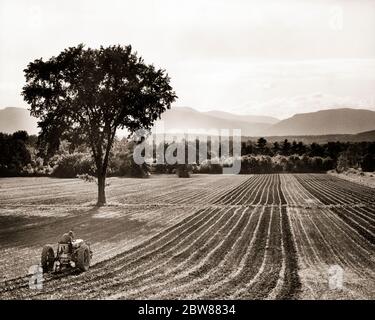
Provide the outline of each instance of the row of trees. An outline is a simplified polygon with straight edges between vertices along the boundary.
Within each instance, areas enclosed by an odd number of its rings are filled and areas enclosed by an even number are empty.
[[[72,147],[72,143],[63,140],[58,149],[53,156],[42,158],[41,154],[38,150],[37,145],[35,142],[27,145],[26,151],[28,155],[29,162],[21,164],[12,174],[18,176],[23,175],[34,176],[49,175],[60,178],[74,178],[80,175],[86,174],[92,176],[96,176],[96,165],[90,154],[90,149],[82,146],[76,147]],[[136,164],[133,159],[134,142],[130,142],[125,139],[120,140],[115,139],[113,148],[111,150],[109,158],[108,171],[108,176],[119,176],[142,177],[147,176],[149,169],[147,164],[140,166]]]
[[[274,156],[279,154],[284,156],[297,155],[301,155],[306,154],[309,156],[313,156],[337,158],[340,153],[345,150],[351,145],[350,143],[336,142],[329,142],[325,144],[319,144],[315,143],[309,144],[305,144],[301,141],[294,141],[290,142],[287,138],[282,141],[277,141],[273,143],[269,143],[265,138],[261,137],[256,142],[249,140],[245,142],[242,142],[242,155],[252,154],[257,155],[267,155]]]
[[[328,158],[332,159],[334,166],[341,170],[345,170],[350,167],[358,168],[362,168],[363,171],[375,171],[375,142],[360,142],[356,143],[348,142],[330,142],[323,144],[311,143],[313,144],[305,144],[302,142],[293,141],[291,142],[286,139],[280,142],[268,143],[265,138],[259,138],[256,142],[250,141],[242,142],[242,146],[241,151],[242,155],[262,155],[275,156],[279,155],[288,156],[296,155],[301,156]]]
[[[324,158],[316,156],[314,157],[310,157],[306,155],[300,156],[296,155],[288,156],[276,155],[278,156],[271,157],[267,155],[249,155],[241,157],[241,173],[275,173],[290,172],[295,173],[322,172],[330,170],[334,168],[333,160],[330,157]]]
[[[290,146],[297,145],[306,151],[302,154],[297,153],[286,155],[281,152],[269,156],[263,137],[255,144],[256,152],[247,155],[242,148],[241,165],[241,173],[292,172],[316,172],[329,170],[335,168],[339,171],[343,171],[349,168],[360,168],[364,171],[375,171],[375,143],[368,142],[354,143],[348,143],[334,142],[321,145],[316,144],[306,145],[302,143],[291,143]],[[90,148],[80,145],[76,145],[72,142],[64,141],[60,143],[59,148],[52,157],[43,157],[38,149],[36,136],[29,136],[24,130],[13,134],[0,134],[0,146],[3,151],[0,156],[0,176],[32,175],[50,175],[62,178],[71,178],[83,174],[96,175],[96,164],[90,153]],[[185,171],[200,173],[222,173],[224,166],[231,166],[231,157],[222,158],[219,150],[215,152],[209,147],[207,153],[203,154],[199,148],[195,149],[195,162],[187,168],[174,164],[158,163],[155,151],[152,159],[140,166],[134,163],[133,154],[135,143],[124,138],[120,139],[114,139],[108,162],[108,176],[119,176],[144,177],[151,173],[169,173],[182,172],[181,176],[185,175]],[[191,142],[178,142],[185,143],[185,157],[186,163],[189,148],[195,144],[199,147],[199,141]],[[155,146],[154,150],[164,151],[168,148],[169,142]],[[202,162],[198,159],[207,159]],[[285,140],[281,145],[286,145]]]
[[[29,143],[29,136],[26,131],[20,131],[10,134],[0,133],[0,176],[13,176],[17,175],[21,172],[23,167],[31,162],[31,155],[27,146],[28,141]]]

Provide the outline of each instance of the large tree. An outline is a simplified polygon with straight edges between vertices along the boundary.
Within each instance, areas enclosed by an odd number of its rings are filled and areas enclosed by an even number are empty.
[[[40,119],[38,125],[41,129],[39,137],[39,144],[47,155],[51,155],[57,149],[62,138],[67,139],[79,136],[91,149],[96,166],[98,182],[98,205],[106,204],[105,182],[110,153],[117,129],[127,129],[130,135],[140,129],[150,130],[155,120],[166,110],[170,108],[172,102],[177,98],[170,84],[170,79],[165,70],[156,68],[152,65],[147,65],[142,58],[132,51],[131,46],[113,46],[96,49],[85,48],[81,45],[67,49],[46,61],[41,58],[30,63],[24,71],[27,80],[22,93],[26,102],[30,105],[30,113]]]

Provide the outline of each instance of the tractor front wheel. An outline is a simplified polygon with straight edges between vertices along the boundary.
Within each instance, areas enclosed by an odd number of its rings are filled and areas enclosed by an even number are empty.
[[[54,263],[55,259],[54,252],[53,248],[49,245],[45,245],[43,248],[41,258],[41,263],[43,270],[43,272],[48,272],[53,270]]]

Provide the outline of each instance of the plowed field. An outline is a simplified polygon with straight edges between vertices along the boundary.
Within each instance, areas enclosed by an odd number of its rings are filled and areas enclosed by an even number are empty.
[[[148,179],[110,178],[107,190],[107,207],[95,208],[96,185],[75,179],[21,178],[0,179],[0,299],[7,299],[206,299],[375,299],[375,190],[325,174],[265,174],[261,175],[195,175],[190,179],[181,179],[171,176],[154,176]],[[78,237],[91,242],[94,255],[91,268],[87,273],[67,272],[56,274],[44,274],[43,290],[29,289],[29,267],[39,263],[41,250],[44,244],[55,244],[61,234],[72,228]],[[338,266],[343,269],[341,288],[329,287],[331,266]]]

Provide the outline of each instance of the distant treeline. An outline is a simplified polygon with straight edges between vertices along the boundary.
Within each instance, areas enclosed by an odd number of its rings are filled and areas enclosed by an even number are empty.
[[[364,171],[375,171],[375,142],[330,142],[323,144],[312,143],[307,145],[302,142],[284,140],[270,143],[264,138],[260,138],[256,141],[243,141],[241,145],[241,173],[300,172],[322,172],[336,168],[340,172],[352,167],[360,168]],[[30,136],[24,131],[19,131],[12,134],[0,133],[0,176],[44,176],[49,175],[64,178],[70,178],[85,174],[95,176],[95,167],[89,149],[79,143],[74,144],[63,141],[57,153],[52,156],[46,157],[38,148],[37,139],[35,135]],[[187,172],[220,174],[226,166],[231,167],[234,157],[222,156],[220,148],[212,148],[210,140],[208,144],[207,153],[202,156],[202,150],[196,147],[200,144],[199,140],[187,142],[181,141],[177,143],[185,143],[186,155],[189,148],[195,145],[196,155],[195,162],[188,165],[173,165],[157,163],[157,150],[165,151],[171,143],[167,142],[155,146],[153,155],[144,165],[140,166],[134,163],[133,154],[135,143],[124,139],[115,141],[111,154],[109,166],[109,176],[125,176],[146,177],[150,172],[157,173],[177,173],[181,176],[188,176]],[[232,144],[228,153],[232,154]],[[198,160],[208,158],[202,161]]]
[[[95,167],[89,148],[79,143],[73,144],[63,140],[56,154],[47,156],[38,147],[38,138],[34,135],[28,135],[26,131],[19,131],[12,134],[0,133],[0,176],[4,177],[19,176],[52,176],[62,178],[73,178],[77,176],[86,174],[96,176]],[[133,156],[134,143],[123,139],[115,141],[111,154],[108,173],[109,176],[129,176],[142,177],[147,175],[148,170],[147,165],[141,166],[134,163]]]
[[[26,131],[19,131],[11,134],[0,133],[0,176],[17,176],[22,172],[22,168],[26,165],[31,162],[31,155],[30,150],[27,145],[30,139]]]
[[[250,140],[241,142],[241,173],[293,172],[324,172],[335,168],[339,171],[345,170],[351,167],[356,168],[362,168],[363,171],[375,171],[375,142],[330,142],[322,144],[313,143],[309,144],[305,144],[300,141],[290,141],[287,139],[270,143],[264,138],[260,138],[256,141]],[[201,154],[202,150],[198,148],[200,143],[198,139],[195,142],[190,141],[185,144],[186,150],[186,154],[191,146],[195,146],[196,157],[195,155],[196,162],[190,165],[191,172],[204,173],[221,173],[224,166],[231,166],[233,159],[222,156],[220,146],[213,147],[211,146],[219,141],[208,141],[207,153],[207,159],[200,164],[199,159],[206,156]],[[155,172],[165,173],[169,173],[176,169],[176,166],[156,163],[153,166]],[[157,158],[156,151],[163,147],[162,145],[154,146],[154,152],[153,159]],[[233,156],[233,145],[229,143],[229,153]],[[164,143],[164,153],[168,147],[169,143]]]
[[[308,158],[320,157],[326,164],[322,166],[323,170],[333,164],[331,169],[336,168],[340,171],[348,169],[349,167],[360,168],[364,171],[375,171],[375,142],[330,142],[322,144],[313,143],[309,144],[305,144],[302,142],[293,141],[291,142],[286,139],[280,142],[268,143],[265,138],[260,138],[255,142],[252,141],[242,142],[241,155],[263,155],[272,157],[281,156],[289,157],[292,163],[298,162],[295,157],[299,156],[300,160],[306,163]],[[297,164],[297,167],[301,166]]]

